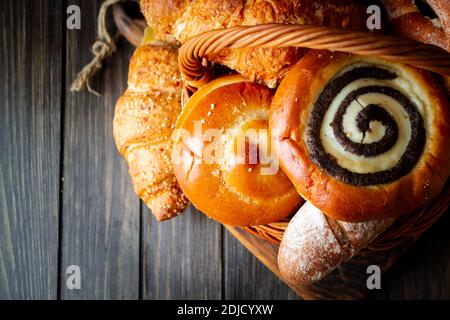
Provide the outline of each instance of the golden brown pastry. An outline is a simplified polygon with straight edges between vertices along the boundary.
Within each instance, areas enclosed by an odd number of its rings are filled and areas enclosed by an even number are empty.
[[[450,52],[450,1],[446,0],[420,0],[416,1],[410,0],[382,0],[388,14],[390,28],[393,33],[403,37],[440,47]],[[441,81],[446,91],[448,96],[450,96],[450,77],[440,76]]]
[[[173,36],[182,43],[188,39],[205,31],[242,25],[254,25],[268,23],[309,24],[335,26],[356,29],[364,29],[366,25],[366,7],[351,0],[324,0],[320,1],[306,0],[279,0],[275,1],[257,0],[225,0],[221,1],[211,0],[178,1],[154,0],[141,0],[141,9],[150,26],[156,29],[158,37]],[[276,48],[274,49],[253,49],[225,50],[220,54],[207,57],[211,61],[225,65],[237,71],[252,81],[263,82],[273,89],[293,64],[298,61],[305,51],[304,49],[292,48]]]
[[[421,42],[438,46],[450,52],[450,1],[446,0],[382,0],[388,14],[389,22],[392,32],[398,35]]]
[[[404,65],[367,57],[360,57],[326,51],[309,51],[292,69],[279,86],[272,103],[270,121],[274,149],[279,156],[281,166],[304,198],[329,216],[338,220],[356,222],[400,216],[426,204],[438,195],[450,174],[450,151],[447,140],[450,133],[449,101],[435,80],[429,73]]]
[[[238,75],[217,78],[204,86],[192,96],[177,120],[174,142],[173,164],[175,174],[183,191],[195,207],[212,218],[224,224],[245,226],[264,224],[278,221],[292,214],[298,207],[302,201],[292,184],[279,168],[277,159],[272,155],[267,125],[269,109],[273,93],[265,86],[251,82]]]
[[[175,122],[181,110],[180,102],[181,84],[181,76],[178,70],[176,52],[167,47],[145,45],[137,48],[130,62],[128,82],[128,87],[124,94],[117,100],[113,125],[115,142],[120,153],[127,160],[135,191],[151,210],[153,214],[159,221],[168,219],[181,213],[187,205],[187,200],[180,189],[172,169],[170,158],[172,146],[171,136]]]
[[[375,220],[357,223],[342,222],[328,217],[310,203],[306,202],[291,220],[283,236],[278,255],[278,264],[281,275],[289,282],[296,285],[307,285],[322,279],[342,263],[349,260],[361,250],[366,247],[382,232],[393,223],[394,219]]]
[[[173,30],[175,23],[185,11],[190,4],[196,0],[155,0],[151,1],[141,0],[140,3],[141,10],[144,15],[149,26],[151,26],[155,33],[155,37],[158,39],[164,39],[173,34]]]
[[[443,86],[444,87],[447,94],[447,96],[450,100],[450,77],[446,76],[442,76],[441,75],[440,80]]]

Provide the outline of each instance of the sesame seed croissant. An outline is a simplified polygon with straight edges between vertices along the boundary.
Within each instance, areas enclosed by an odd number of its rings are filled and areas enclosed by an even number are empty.
[[[147,44],[137,48],[129,64],[128,88],[116,103],[113,125],[114,138],[119,152],[127,160],[135,191],[151,210],[158,221],[167,220],[181,213],[187,205],[188,201],[180,189],[171,165],[171,154],[172,146],[171,137],[174,125],[181,110],[181,77],[177,65],[177,51],[166,47]]]

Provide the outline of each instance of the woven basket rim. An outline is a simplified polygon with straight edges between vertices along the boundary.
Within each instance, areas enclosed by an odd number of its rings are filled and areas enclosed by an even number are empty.
[[[206,57],[226,49],[259,48],[292,47],[303,47],[311,49],[324,49],[366,56],[373,56],[410,65],[450,77],[450,54],[441,48],[394,36],[378,33],[358,31],[332,27],[307,25],[279,24],[262,24],[253,26],[240,26],[209,31],[198,35],[186,41],[179,50],[179,66],[184,79],[182,101],[183,106],[188,100],[190,95],[213,78],[213,69]],[[416,239],[432,225],[447,209],[450,205],[450,180],[443,189],[439,197],[425,207],[396,219],[394,223],[378,236],[366,249],[375,251],[391,249],[411,239]],[[246,231],[258,237],[279,245],[290,219],[284,220],[265,225],[242,227]]]
[[[303,48],[323,50],[323,49],[365,56],[372,56],[391,61],[400,62],[450,77],[450,54],[442,48],[395,36],[374,32],[358,31],[340,28],[323,26],[290,24],[281,24],[274,23],[249,26],[240,26],[218,29],[202,33],[191,38],[184,42],[179,51],[178,62],[184,81],[184,85],[191,94],[213,78],[213,69],[206,59],[208,55],[217,54],[226,49],[260,48],[303,47]]]
[[[406,242],[417,239],[441,217],[447,210],[450,205],[450,180],[444,188],[440,195],[428,205],[411,213],[398,217],[395,222],[373,240],[371,244],[366,249],[374,251],[379,251],[388,250],[398,246]],[[281,221],[265,225],[241,227],[246,231],[258,237],[269,241],[275,244],[280,244],[284,233],[291,219],[284,219]]]

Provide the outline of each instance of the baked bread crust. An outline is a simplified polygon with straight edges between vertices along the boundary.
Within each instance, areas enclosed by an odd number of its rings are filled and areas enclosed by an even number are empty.
[[[179,187],[172,169],[170,159],[172,144],[170,140],[174,124],[181,110],[180,100],[181,96],[181,77],[177,65],[177,53],[167,48],[150,45],[146,45],[137,48],[130,62],[128,82],[128,88],[116,103],[115,113],[113,123],[113,131],[115,142],[120,153],[128,162],[130,175],[134,185],[135,191],[151,210],[153,214],[159,221],[171,218],[181,213],[187,205],[187,200]]]
[[[212,218],[224,224],[245,226],[265,224],[278,221],[292,214],[300,205],[302,200],[291,183],[278,166],[274,167],[275,170],[264,174],[264,167],[269,168],[269,163],[264,164],[260,151],[252,161],[250,149],[261,151],[260,146],[264,144],[270,153],[270,139],[267,135],[268,112],[273,94],[271,90],[262,85],[251,82],[240,76],[235,75],[220,78],[212,81],[203,87],[193,95],[183,110],[177,122],[174,137],[173,165],[175,174],[183,191],[195,207]],[[265,137],[254,140],[247,134],[251,128],[256,135],[266,132]],[[245,151],[239,154],[238,137],[245,141]],[[215,157],[208,158],[210,149],[217,147],[221,148],[214,152]],[[206,136],[213,133],[218,134],[210,139]],[[201,131],[196,133],[201,123]]]
[[[156,39],[162,40],[171,35],[176,21],[183,14],[186,9],[194,0],[140,0],[140,6],[141,10],[145,17],[148,24],[151,26],[155,33]]]
[[[433,10],[437,16],[433,19],[429,18],[422,14],[416,6],[413,0],[382,0],[387,12],[392,32],[398,35],[421,42],[438,46],[450,52],[450,2],[447,0],[430,0],[426,1]]]
[[[170,1],[171,5],[176,4],[176,14],[168,14],[165,0],[141,0],[141,9],[150,26],[160,31],[159,36],[174,37],[182,43],[188,39],[201,33],[220,28],[225,28],[243,25],[255,25],[267,23],[306,24],[324,25],[363,30],[366,26],[366,7],[349,0],[324,0],[320,1],[306,0],[280,0],[276,1],[256,0],[221,0]],[[207,56],[208,60],[225,65],[237,71],[250,80],[264,83],[273,89],[293,64],[299,60],[304,53],[305,49],[293,48],[281,48],[269,49],[259,48],[253,49],[225,50],[218,55]]]
[[[279,156],[282,169],[289,177],[301,195],[331,217],[339,220],[356,222],[394,217],[408,213],[426,204],[438,195],[449,176],[450,168],[450,153],[447,141],[450,131],[449,101],[431,75],[426,72],[403,65],[391,63],[376,59],[333,53],[326,51],[310,51],[288,74],[279,86],[272,103],[270,118],[270,125],[274,150]],[[305,136],[311,121],[310,115],[312,108],[325,86],[346,68],[360,65],[379,66],[397,74],[402,82],[396,82],[395,86],[405,85],[399,89],[408,98],[423,105],[420,112],[425,132],[423,151],[419,154],[414,166],[393,180],[382,183],[349,183],[344,176],[337,177],[316,160],[312,160],[311,147]],[[394,153],[395,162],[389,168],[399,165],[400,154]],[[336,161],[340,167],[348,154],[344,155]],[[333,139],[324,138],[321,130],[320,144]],[[370,171],[362,165],[361,171],[371,174],[377,170]],[[358,157],[354,163],[358,165],[366,157]],[[413,147],[415,138],[412,132],[409,142]],[[349,174],[356,172],[356,166],[348,168]],[[385,159],[377,164],[382,166],[390,159]],[[411,130],[411,116],[406,116]],[[396,147],[400,138],[394,141]],[[328,128],[325,123],[322,128]],[[329,155],[327,150],[324,155]]]
[[[307,201],[298,211],[289,224],[283,236],[278,255],[278,263],[280,272],[283,278],[296,285],[308,285],[322,279],[342,263],[349,260],[374,240],[377,236],[391,225],[395,219],[385,219],[356,223],[342,222],[328,217]]]

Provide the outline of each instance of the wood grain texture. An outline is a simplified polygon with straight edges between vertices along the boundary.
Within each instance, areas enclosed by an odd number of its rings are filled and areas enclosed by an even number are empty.
[[[165,222],[157,223],[148,210],[144,209],[143,222],[143,256],[142,260],[143,266],[143,299],[222,299],[222,270],[221,241],[221,228],[219,224],[211,220],[190,205],[181,216]]]
[[[266,242],[258,244],[253,256],[236,238],[246,246],[254,246],[258,241],[233,230],[231,234],[218,224],[192,208],[179,218],[158,224],[141,204],[133,191],[125,161],[117,154],[112,135],[112,119],[115,101],[125,88],[129,57],[134,49],[122,40],[115,55],[106,61],[100,74],[91,85],[102,93],[100,99],[86,92],[71,94],[67,88],[74,75],[93,57],[88,50],[95,39],[96,18],[101,1],[1,0],[0,5],[0,207],[0,299],[58,299],[58,290],[62,299],[245,299],[296,299],[295,290],[308,299],[318,294],[326,298],[334,298],[317,288],[310,292],[289,289],[276,275],[276,247]],[[370,293],[368,299],[450,299],[450,216],[448,212],[403,256],[397,264],[382,276],[382,289]],[[68,31],[65,27],[65,6],[74,3],[81,7],[82,31]],[[65,288],[66,268],[73,264],[81,266],[82,290],[72,291]],[[325,282],[321,286],[329,286],[329,292],[342,296],[349,289],[336,286]],[[385,256],[376,261],[381,264],[390,264],[394,259]],[[363,269],[358,269],[349,282],[355,283],[357,276],[364,275]],[[64,179],[61,184],[60,173],[61,160]],[[58,217],[58,199],[62,209]],[[58,226],[62,237],[58,240]],[[61,198],[60,183],[64,189]]]
[[[273,265],[269,265],[269,262],[264,260],[261,252],[259,256],[267,265],[261,262],[253,253],[246,249],[238,239],[240,239],[238,233],[224,232],[224,254],[224,283],[226,284],[225,289],[224,299],[269,299],[284,300],[288,299],[290,300],[298,298],[297,294],[284,283],[279,277],[274,275],[277,271]],[[262,247],[265,253],[271,260],[276,259],[276,247],[268,242],[264,242]],[[259,239],[253,239],[259,243]]]
[[[103,96],[98,97],[85,91],[73,94],[67,91],[66,100],[64,147],[64,188],[62,208],[62,261],[60,273],[62,281],[60,285],[62,299],[138,299],[139,292],[139,201],[133,190],[125,162],[117,152],[112,133],[112,121],[115,102],[125,88],[129,59],[133,49],[127,44],[120,42],[116,53],[112,58],[105,61],[100,75],[91,83]],[[70,83],[80,69],[92,58],[90,47],[95,40],[96,19],[101,1],[82,0],[69,2],[80,6],[82,14],[82,23],[81,30],[68,31],[67,42],[67,83]],[[81,270],[81,290],[67,290],[65,281],[66,277],[65,270],[70,265],[78,265]]]
[[[356,256],[346,263],[343,263],[321,281],[309,286],[302,286],[286,283],[301,298],[310,300],[315,299],[346,299],[365,299],[369,293],[366,282],[368,277],[367,271],[367,267],[371,265],[376,265],[380,267],[382,272],[386,272],[405,252],[411,246],[410,242],[389,251],[373,251],[363,250]],[[227,226],[228,231],[238,240],[257,258],[265,265],[276,275],[281,278],[277,261],[278,245],[270,243],[255,236],[240,228]],[[272,295],[270,299],[274,299]]]
[[[448,210],[435,225],[430,228],[417,242],[411,250],[407,252],[384,278],[383,284],[385,284],[383,289],[388,299],[450,299],[450,239],[448,230],[450,229],[450,211]]]
[[[59,167],[62,63],[60,47],[62,42],[62,19],[57,13],[61,12],[61,2],[47,1],[0,1],[0,175],[0,299],[56,299],[57,293]]]

